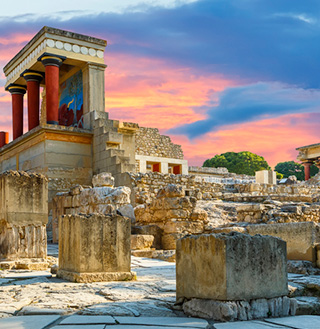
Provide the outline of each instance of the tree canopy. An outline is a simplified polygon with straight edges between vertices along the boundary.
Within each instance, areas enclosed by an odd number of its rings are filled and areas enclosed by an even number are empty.
[[[285,161],[287,162],[282,162],[278,163],[275,167],[275,171],[282,174],[284,178],[287,178],[292,175],[296,176],[298,180],[304,180],[305,176],[304,171],[304,166],[301,164],[297,163],[293,161]],[[313,176],[318,173],[319,169],[314,165],[313,164],[310,168],[310,176]]]
[[[263,157],[248,151],[237,152],[229,152],[223,153],[219,155],[215,155],[213,158],[205,160],[203,167],[223,167],[227,168],[230,172],[240,174],[244,174],[254,176],[256,171],[265,170],[271,169],[266,161]]]

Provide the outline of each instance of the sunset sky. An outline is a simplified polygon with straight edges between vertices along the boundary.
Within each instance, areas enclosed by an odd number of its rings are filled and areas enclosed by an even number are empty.
[[[297,155],[296,147],[320,142],[320,2],[316,0],[161,0],[86,0],[24,1],[16,0],[2,6],[0,16],[0,130],[11,131],[11,96],[4,90],[5,78],[2,68],[44,25],[107,39],[108,43],[105,54],[106,70],[106,107],[111,119],[138,122],[140,126],[157,127],[162,134],[170,135],[174,142],[182,145],[185,157],[191,165],[202,165],[205,159],[224,152],[233,151],[250,151],[263,156],[272,167],[281,161],[295,160]]]

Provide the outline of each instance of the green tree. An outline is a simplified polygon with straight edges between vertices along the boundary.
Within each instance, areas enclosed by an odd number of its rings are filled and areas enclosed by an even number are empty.
[[[275,167],[275,169],[278,173],[282,173],[284,178],[287,178],[292,175],[296,176],[298,180],[304,180],[305,175],[304,172],[304,166],[301,164],[297,163],[293,161],[285,161],[287,162],[282,162],[278,163]],[[318,173],[319,169],[314,165],[313,164],[310,168],[310,176],[313,176]]]
[[[276,178],[278,179],[282,179],[283,178],[283,174],[282,173],[276,172]]]
[[[268,164],[263,157],[253,153],[247,151],[243,151],[238,153],[234,152],[227,152],[219,155],[215,155],[212,159],[208,159],[204,162],[203,167],[223,167],[227,168],[230,172],[240,174],[255,175],[255,172],[261,170],[266,170],[270,169]]]

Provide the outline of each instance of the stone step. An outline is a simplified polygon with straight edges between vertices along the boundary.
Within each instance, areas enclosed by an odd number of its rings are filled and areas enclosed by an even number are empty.
[[[123,135],[118,133],[114,131],[106,131],[104,135],[104,139],[106,143],[115,144],[122,144],[123,142]]]
[[[125,164],[125,163],[129,164],[130,158],[125,156],[112,156],[114,157],[107,158],[104,160],[106,168],[107,167],[123,163]]]
[[[108,149],[104,152],[106,156],[106,158],[110,158],[116,156],[123,156],[125,155],[125,151],[122,149]]]
[[[157,259],[169,262],[175,262],[176,256],[176,251],[174,250],[155,250],[149,249],[151,250],[133,250],[131,251],[131,255],[137,257],[141,257],[148,258]]]

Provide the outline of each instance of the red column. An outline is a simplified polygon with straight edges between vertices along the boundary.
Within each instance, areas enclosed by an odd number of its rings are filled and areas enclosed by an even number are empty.
[[[26,87],[18,85],[11,85],[6,89],[11,93],[12,97],[12,112],[13,134],[13,140],[14,140],[23,134],[23,97],[26,92]]]
[[[43,78],[43,76],[40,72],[27,71],[22,74],[22,75],[27,82],[27,89],[28,111],[28,126],[29,130],[33,129],[39,125],[39,121],[40,89],[40,83]]]
[[[309,180],[310,178],[310,166],[313,164],[309,162],[304,162],[306,163],[303,163],[305,175],[305,181]]]
[[[55,55],[45,54],[39,58],[45,67],[45,74],[46,96],[46,100],[47,122],[49,124],[58,124],[59,122],[58,112],[59,108],[59,68],[65,58]]]
[[[2,147],[7,144],[8,144],[9,140],[9,134],[8,132],[0,131],[0,147]]]

